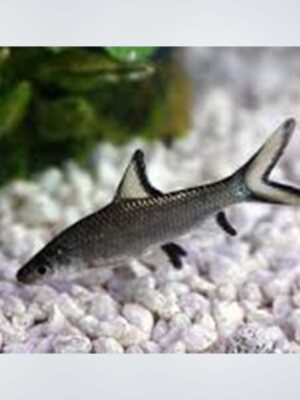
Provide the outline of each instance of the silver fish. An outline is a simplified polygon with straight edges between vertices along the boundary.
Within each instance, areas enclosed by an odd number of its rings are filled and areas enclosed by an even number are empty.
[[[163,194],[149,183],[146,172],[143,153],[139,149],[135,152],[125,172],[112,202],[104,208],[82,219],[59,234],[20,269],[17,274],[17,281],[24,283],[34,283],[63,270],[67,271],[88,266],[100,266],[115,265],[129,258],[138,257],[152,246],[160,246],[174,266],[179,269],[182,265],[182,259],[186,254],[185,250],[176,243],[176,239],[196,228],[210,215],[215,215],[217,223],[229,234],[235,235],[236,231],[229,222],[223,210],[227,207],[240,202],[262,202],[289,205],[300,205],[300,190],[290,186],[270,181],[269,175],[281,156],[295,128],[295,119],[288,119],[277,129],[251,159],[233,174],[215,183]]]

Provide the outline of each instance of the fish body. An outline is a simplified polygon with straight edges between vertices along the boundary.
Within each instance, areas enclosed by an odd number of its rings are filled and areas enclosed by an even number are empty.
[[[181,266],[180,260],[185,254],[184,250],[173,241],[200,226],[205,219],[215,214],[217,222],[227,233],[234,234],[235,230],[229,223],[223,210],[236,203],[251,201],[259,201],[278,204],[300,205],[300,189],[270,181],[269,176],[288,142],[295,127],[295,120],[289,119],[279,127],[255,155],[235,173],[224,179],[210,184],[164,194],[152,186],[147,177],[143,154],[139,149],[135,152],[126,170],[111,204],[79,221],[66,229],[56,237],[22,267],[17,274],[18,281],[25,283],[38,282],[63,268],[68,270],[76,267],[113,265],[132,257],[138,257],[150,247],[160,246],[166,253],[176,268]]]

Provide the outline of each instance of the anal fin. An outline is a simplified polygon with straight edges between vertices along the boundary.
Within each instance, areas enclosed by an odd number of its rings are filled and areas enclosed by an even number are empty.
[[[221,228],[227,233],[232,236],[236,236],[237,235],[237,231],[236,230],[231,224],[228,220],[224,211],[220,211],[216,216],[216,221]]]
[[[187,255],[187,253],[182,247],[175,243],[171,242],[161,246],[162,250],[165,252],[173,266],[177,269],[181,269],[183,265],[182,260],[183,257]]]

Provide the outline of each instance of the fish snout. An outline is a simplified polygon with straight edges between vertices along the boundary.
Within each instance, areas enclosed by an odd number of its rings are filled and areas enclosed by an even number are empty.
[[[18,282],[25,284],[32,283],[32,278],[30,273],[28,273],[28,268],[25,266],[24,266],[20,268],[20,269],[17,273],[16,278]]]
[[[34,257],[17,272],[16,277],[17,281],[24,284],[33,284],[42,281],[47,278],[53,275],[54,269],[51,264],[47,261],[43,259]]]

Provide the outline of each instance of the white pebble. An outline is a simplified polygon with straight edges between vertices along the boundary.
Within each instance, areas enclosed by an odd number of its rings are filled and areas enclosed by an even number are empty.
[[[266,284],[263,287],[263,291],[268,300],[272,301],[279,295],[284,295],[288,293],[290,288],[290,279],[286,276],[287,277],[283,276],[281,277],[275,278],[271,280]]]
[[[6,254],[11,257],[19,259],[26,254],[30,253],[32,250],[30,244],[28,241],[28,236],[29,236],[28,232],[23,225],[19,224],[14,224],[9,227],[10,228],[5,230],[5,232],[0,233],[1,237],[1,245]]]
[[[187,352],[194,353],[203,352],[208,350],[216,342],[217,338],[217,333],[215,329],[213,321],[209,315],[204,316],[205,320],[202,324],[198,323],[193,325],[187,329],[183,336],[183,340],[186,346]]]
[[[47,337],[41,338],[39,340],[33,350],[34,353],[50,353],[53,351],[53,347],[52,343],[53,339],[53,335],[51,334],[50,333]]]
[[[68,318],[70,318],[70,320],[76,320],[83,317],[84,316],[84,312],[68,294],[64,293],[60,295],[56,298],[56,303],[61,312]]]
[[[292,313],[290,317],[289,316],[289,321],[293,329],[294,333],[294,338],[296,342],[300,344],[300,309],[295,309]]]
[[[141,347],[145,353],[161,353],[160,348],[158,344],[152,341],[148,341],[144,343],[141,343]]]
[[[217,294],[218,298],[222,301],[233,301],[236,299],[237,289],[236,291],[236,286],[231,282],[227,281],[222,284],[219,285],[217,289]]]
[[[35,291],[35,295],[32,301],[33,302],[37,303],[43,308],[47,308],[47,305],[51,305],[51,303],[55,300],[57,296],[57,292],[51,287],[47,285],[42,285],[37,288],[39,289]]]
[[[62,229],[76,222],[80,219],[81,215],[81,214],[77,207],[69,205],[65,206],[64,206],[62,210],[62,216],[60,220],[57,225],[58,225],[58,227]]]
[[[130,323],[134,324],[145,332],[147,333],[151,332],[151,331],[153,327],[153,316],[148,310],[141,306],[137,304],[131,303],[127,303],[123,308],[122,312],[125,317],[128,321]]]
[[[162,292],[164,295],[173,294],[178,297],[179,296],[188,293],[190,289],[188,285],[181,282],[175,281],[170,281],[172,282],[167,282],[162,288]]]
[[[92,348],[92,344],[89,339],[84,336],[80,335],[58,335],[55,339],[53,343],[54,351],[57,353],[87,353],[91,352]]]
[[[183,340],[179,340],[172,343],[164,349],[164,353],[185,353],[186,351],[186,345]]]
[[[48,332],[54,333],[58,333],[63,330],[66,326],[67,325],[67,321],[65,316],[56,304],[53,304],[50,309],[49,313],[48,324],[47,329],[48,327]]]
[[[60,209],[58,203],[53,199],[46,195],[41,193],[42,194],[37,195],[29,200],[21,207],[20,207],[18,212],[21,220],[28,226],[41,226],[44,224],[52,224],[58,222],[60,219]]]
[[[6,298],[5,297],[4,305],[3,303],[2,310],[3,312],[6,317],[11,318],[14,316],[22,316],[25,314],[26,310],[25,306],[22,300],[19,298],[15,296],[10,296]]]
[[[88,197],[91,193],[93,188],[93,182],[90,175],[81,168],[76,164],[73,162],[68,162],[66,166],[66,176],[68,180],[76,191],[77,191],[77,193],[84,197]]]
[[[250,323],[246,324],[243,324],[236,330],[232,336],[227,339],[226,346],[226,352],[231,353],[273,353],[276,347],[276,343],[283,338],[282,332],[276,327],[272,327],[265,329],[261,326],[256,323]]]
[[[234,284],[239,284],[243,282],[247,276],[247,272],[244,266],[239,265],[235,261],[230,258],[226,256],[220,255],[215,255],[215,256],[210,267],[209,274],[212,281],[216,284],[221,284],[227,281],[229,281]]]
[[[246,282],[241,288],[239,291],[239,297],[243,300],[245,300],[249,301],[257,306],[262,304],[263,298],[262,294],[258,285],[256,282],[250,281],[251,282]]]
[[[295,353],[299,354],[300,352],[300,344],[293,341],[286,343],[286,345],[282,352],[285,353]]]
[[[12,325],[15,329],[22,330],[26,331],[29,328],[34,324],[34,320],[33,320],[31,315],[29,314],[24,314],[22,315],[14,315],[11,320]]]
[[[30,353],[34,351],[34,349],[35,343],[32,341],[28,341],[30,342],[22,343],[12,343],[8,344],[3,347],[3,353]]]
[[[209,301],[204,297],[201,295],[197,293],[189,292],[191,293],[184,294],[179,300],[179,306],[184,313],[190,318],[193,318],[197,313],[201,312],[203,313],[208,311],[210,307]]]
[[[202,294],[208,294],[212,293],[215,289],[215,285],[207,280],[198,275],[194,274],[192,274],[186,278],[186,281],[192,291],[200,292]]]
[[[179,311],[179,308],[175,301],[165,296],[157,290],[153,289],[149,289],[144,291],[139,290],[135,295],[136,300],[150,310],[150,311],[158,313],[162,317],[169,318],[173,315]]]
[[[291,299],[291,301],[294,307],[300,308],[300,293],[299,291],[294,294],[293,295]]]
[[[75,283],[74,283],[70,289],[70,295],[75,299],[79,306],[83,308],[87,311],[88,311],[88,307],[96,295],[91,291],[84,287]]]
[[[180,313],[174,315],[170,321],[169,323],[168,330],[164,336],[159,339],[159,343],[160,347],[165,348],[169,347],[170,345],[181,338],[183,334],[186,330],[191,324],[191,322],[188,316],[184,314]]]
[[[101,337],[95,340],[94,339],[93,345],[94,351],[97,353],[124,353],[124,349],[123,348],[119,343],[118,341],[113,338],[112,338]]]
[[[126,353],[133,354],[143,354],[144,352],[142,348],[140,347],[142,346],[136,345],[132,345],[130,346],[126,349]]]
[[[279,321],[283,322],[291,313],[293,309],[292,307],[291,300],[289,296],[284,294],[279,294],[274,300],[272,309],[274,317],[277,321]]]
[[[21,204],[24,199],[29,199],[34,197],[40,193],[40,189],[38,185],[37,184],[33,182],[23,181],[14,181],[9,187],[8,192],[8,196],[13,198],[12,199],[17,202],[17,206]]]
[[[27,335],[26,331],[25,331],[24,327],[14,327],[10,321],[5,317],[1,311],[0,312],[0,334],[1,332],[3,338],[3,342],[5,345],[11,343],[21,342],[25,340]]]
[[[57,168],[51,168],[42,174],[41,174],[38,181],[42,189],[52,195],[56,194],[56,193],[59,189],[63,180],[62,172]]]
[[[252,305],[252,307],[248,309],[247,318],[250,322],[256,322],[263,325],[267,325],[272,323],[274,322],[274,318],[271,312],[271,310],[263,308],[256,308],[256,307]]]
[[[89,337],[94,338],[98,337],[101,330],[101,326],[99,321],[94,317],[91,315],[86,315],[76,321],[76,325],[82,332],[83,333]]]
[[[152,335],[154,341],[158,341],[167,334],[169,328],[168,323],[164,320],[160,320],[155,324]]]
[[[108,159],[105,160],[101,158],[101,156],[100,155],[96,168],[96,173],[98,178],[103,186],[106,186],[111,187],[113,182],[117,182],[115,181],[119,178],[118,176],[118,172],[116,169],[115,165]]]
[[[126,347],[135,344],[139,344],[145,342],[150,336],[144,332],[140,329],[135,326],[128,323],[125,318],[121,317],[117,317],[112,321],[105,321],[100,323],[100,331],[103,336],[112,337],[116,339],[121,345]]]
[[[70,183],[72,188],[73,196],[76,200],[77,205],[82,212],[90,212],[92,208],[92,204],[90,200],[92,193],[93,187],[94,185],[90,175],[73,162],[69,162],[66,166],[66,175],[67,179]]]
[[[217,324],[218,328],[222,334],[226,336],[232,333],[242,321],[244,316],[244,312],[240,305],[236,302],[229,302],[223,301],[214,304],[214,314]]]
[[[97,319],[102,320],[109,320],[115,318],[118,314],[118,306],[114,299],[109,295],[107,294],[102,294],[102,293],[96,295],[91,302],[89,313],[96,317]]]

